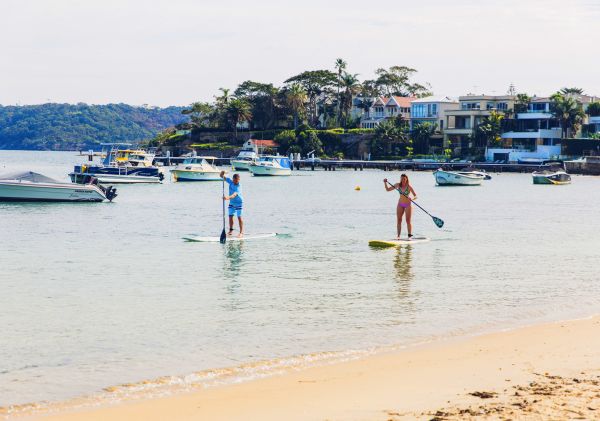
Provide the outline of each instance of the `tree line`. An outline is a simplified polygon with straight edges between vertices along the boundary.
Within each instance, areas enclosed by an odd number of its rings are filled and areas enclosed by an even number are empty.
[[[221,88],[212,102],[195,102],[182,112],[190,117],[189,123],[181,128],[201,129],[218,129],[231,131],[236,134],[239,127],[244,124],[251,130],[267,130],[276,128],[297,129],[299,125],[305,124],[313,128],[327,129],[340,127],[347,128],[358,127],[359,119],[352,117],[351,112],[354,99],[358,98],[358,107],[369,108],[372,104],[372,98],[380,95],[413,96],[420,97],[431,95],[429,84],[416,83],[412,80],[418,70],[404,66],[395,66],[376,69],[374,78],[360,81],[358,74],[349,72],[347,62],[337,58],[332,69],[308,70],[287,78],[282,86],[249,80],[242,82],[235,89]]]
[[[164,108],[138,107],[125,104],[91,105],[81,103],[77,104],[63,104],[50,103],[39,105],[13,106],[0,106],[0,149],[63,150],[98,149],[101,142],[128,142],[135,143],[155,136],[166,128],[185,122],[187,118],[181,114],[183,107],[170,107]]]

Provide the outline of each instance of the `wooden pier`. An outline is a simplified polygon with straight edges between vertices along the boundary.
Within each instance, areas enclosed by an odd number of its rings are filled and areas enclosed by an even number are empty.
[[[385,171],[430,171],[442,168],[446,170],[455,170],[455,171],[475,169],[498,173],[503,172],[512,172],[529,173],[558,167],[563,168],[562,164],[558,163],[538,164],[522,164],[498,163],[476,162],[431,162],[405,161],[401,160],[395,161],[386,161],[382,160],[376,161],[352,160],[293,160],[294,170],[307,169],[313,170],[322,169],[326,171],[336,171],[336,169],[353,169],[360,172],[364,169],[379,169]]]
[[[384,171],[432,171],[441,168],[448,170],[482,170],[496,173],[507,172],[530,173],[535,171],[539,171],[559,168],[564,170],[564,165],[558,162],[542,164],[493,163],[483,162],[425,162],[401,160],[335,160],[306,159],[292,161],[293,170],[316,170],[333,171],[345,169],[350,170],[361,171],[365,169],[378,169]],[[159,156],[154,159],[155,163],[161,163],[165,166],[170,166],[179,164],[185,159],[190,157],[175,157]],[[219,166],[225,166],[230,165],[231,159],[222,157],[215,160],[215,164]]]

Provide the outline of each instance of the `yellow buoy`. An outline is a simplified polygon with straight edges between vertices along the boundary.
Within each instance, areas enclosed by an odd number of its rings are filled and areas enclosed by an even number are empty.
[[[355,191],[360,191],[361,189],[361,187],[360,186],[356,186],[355,189]]]

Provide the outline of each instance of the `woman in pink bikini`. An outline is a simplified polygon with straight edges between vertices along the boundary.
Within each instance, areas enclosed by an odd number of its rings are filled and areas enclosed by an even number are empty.
[[[412,194],[412,200],[416,200],[417,196],[414,190],[411,186],[407,174],[401,174],[400,182],[393,185],[389,184],[387,179],[384,180],[386,191],[398,190],[400,192],[400,196],[397,207],[397,238],[400,239],[402,224],[402,218],[405,216],[408,232],[409,240],[412,236],[412,226],[411,222],[412,210],[410,195]]]

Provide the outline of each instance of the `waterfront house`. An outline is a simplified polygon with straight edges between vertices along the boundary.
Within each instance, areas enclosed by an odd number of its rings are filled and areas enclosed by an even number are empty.
[[[355,107],[354,115],[360,115],[361,119],[360,128],[374,128],[386,119],[393,118],[400,116],[406,121],[410,120],[411,104],[417,98],[413,97],[405,97],[397,96],[385,97],[384,96],[373,98],[361,98]]]
[[[430,146],[434,148],[443,148],[443,134],[447,124],[445,114],[447,111],[457,107],[459,103],[455,99],[445,96],[430,96],[417,99],[411,102],[410,127],[411,131],[420,124],[427,123],[431,124],[434,128],[434,133],[430,139]]]
[[[445,112],[446,127],[444,130],[444,141],[445,145],[450,145],[455,151],[459,153],[463,150],[472,148],[475,130],[480,123],[494,111],[500,112],[504,113],[514,108],[515,96],[509,95],[501,96],[479,95],[468,94],[470,95],[459,97],[459,107]]]
[[[527,159],[538,159],[542,160],[557,159],[561,153],[561,130],[559,121],[553,116],[550,110],[551,98],[533,98],[529,103],[525,112],[516,114],[514,118],[507,118],[503,120],[502,125],[503,133],[501,134],[502,146],[486,148],[486,161],[497,161],[516,162]]]

